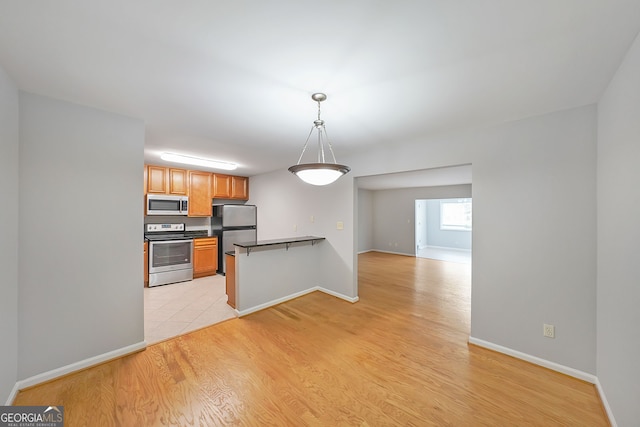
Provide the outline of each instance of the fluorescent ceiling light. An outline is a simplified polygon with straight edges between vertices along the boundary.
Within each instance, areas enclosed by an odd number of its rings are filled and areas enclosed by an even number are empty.
[[[171,153],[161,153],[161,159],[166,161],[179,163],[210,168],[228,170],[234,170],[237,168],[237,164],[228,162],[214,160]]]

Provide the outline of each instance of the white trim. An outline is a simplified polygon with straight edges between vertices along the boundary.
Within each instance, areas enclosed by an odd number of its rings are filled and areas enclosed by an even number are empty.
[[[302,291],[269,301],[265,303],[243,310],[238,310],[238,316],[240,317],[262,310],[281,303],[285,302],[289,300],[294,299],[312,292],[316,290],[316,288],[312,288]]]
[[[317,286],[273,300],[267,302],[244,310],[236,310],[239,318],[247,315],[273,306],[299,297],[316,291],[320,291],[333,296],[337,297],[346,301],[354,303],[358,301],[360,297],[351,297]]]
[[[585,372],[534,356],[515,350],[495,344],[490,342],[475,338],[470,336],[468,340],[469,343],[505,354],[555,371],[583,380],[592,384],[596,384],[597,378],[595,375]]]
[[[445,250],[456,251],[461,252],[470,253],[473,251],[470,249],[452,247],[432,246],[428,245],[421,248],[424,249],[430,249]]]
[[[16,396],[19,390],[18,385],[18,383],[16,382],[8,397],[5,405],[8,406],[12,406]]]
[[[604,407],[610,423],[612,427],[617,427],[617,424],[615,420],[613,412],[605,395],[604,391],[600,382],[596,376],[596,380],[595,384],[601,400]]]
[[[415,253],[406,253],[389,251],[377,249],[373,249],[370,251],[385,253],[397,255],[401,255],[406,256],[415,257]]]
[[[81,370],[121,357],[146,349],[147,345],[146,340],[141,342],[134,344],[96,356],[36,375],[16,382],[14,389],[20,390],[40,384],[60,377]]]
[[[320,291],[333,296],[344,300],[348,302],[354,303],[359,301],[359,297],[358,296],[354,297],[349,297],[343,294],[338,293],[325,288],[320,287],[316,287],[316,290]]]
[[[368,249],[366,250],[365,250],[357,252],[358,256],[360,254],[368,253],[369,252],[376,251],[373,249]]]

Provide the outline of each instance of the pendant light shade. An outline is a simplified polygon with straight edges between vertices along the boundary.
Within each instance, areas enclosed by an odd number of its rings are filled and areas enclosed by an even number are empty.
[[[350,171],[350,167],[336,163],[335,156],[330,142],[328,139],[324,122],[320,117],[320,103],[328,98],[322,93],[316,93],[312,95],[312,99],[318,103],[318,118],[314,122],[303,148],[297,164],[287,169],[296,175],[303,181],[309,184],[320,186],[330,184],[334,182],[343,175]],[[317,158],[317,162],[311,163],[301,163],[310,139],[315,129],[317,131],[318,151]],[[330,152],[334,163],[325,162],[325,141]]]

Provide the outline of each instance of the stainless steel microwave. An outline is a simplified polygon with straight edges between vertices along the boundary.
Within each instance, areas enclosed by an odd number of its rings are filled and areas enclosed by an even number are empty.
[[[188,215],[188,196],[163,195],[157,194],[148,194],[146,197],[146,215]]]

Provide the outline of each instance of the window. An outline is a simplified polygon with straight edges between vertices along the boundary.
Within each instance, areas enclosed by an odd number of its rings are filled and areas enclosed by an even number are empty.
[[[471,199],[458,199],[444,200],[440,202],[440,230],[451,230],[470,231],[472,228],[472,204]]]

